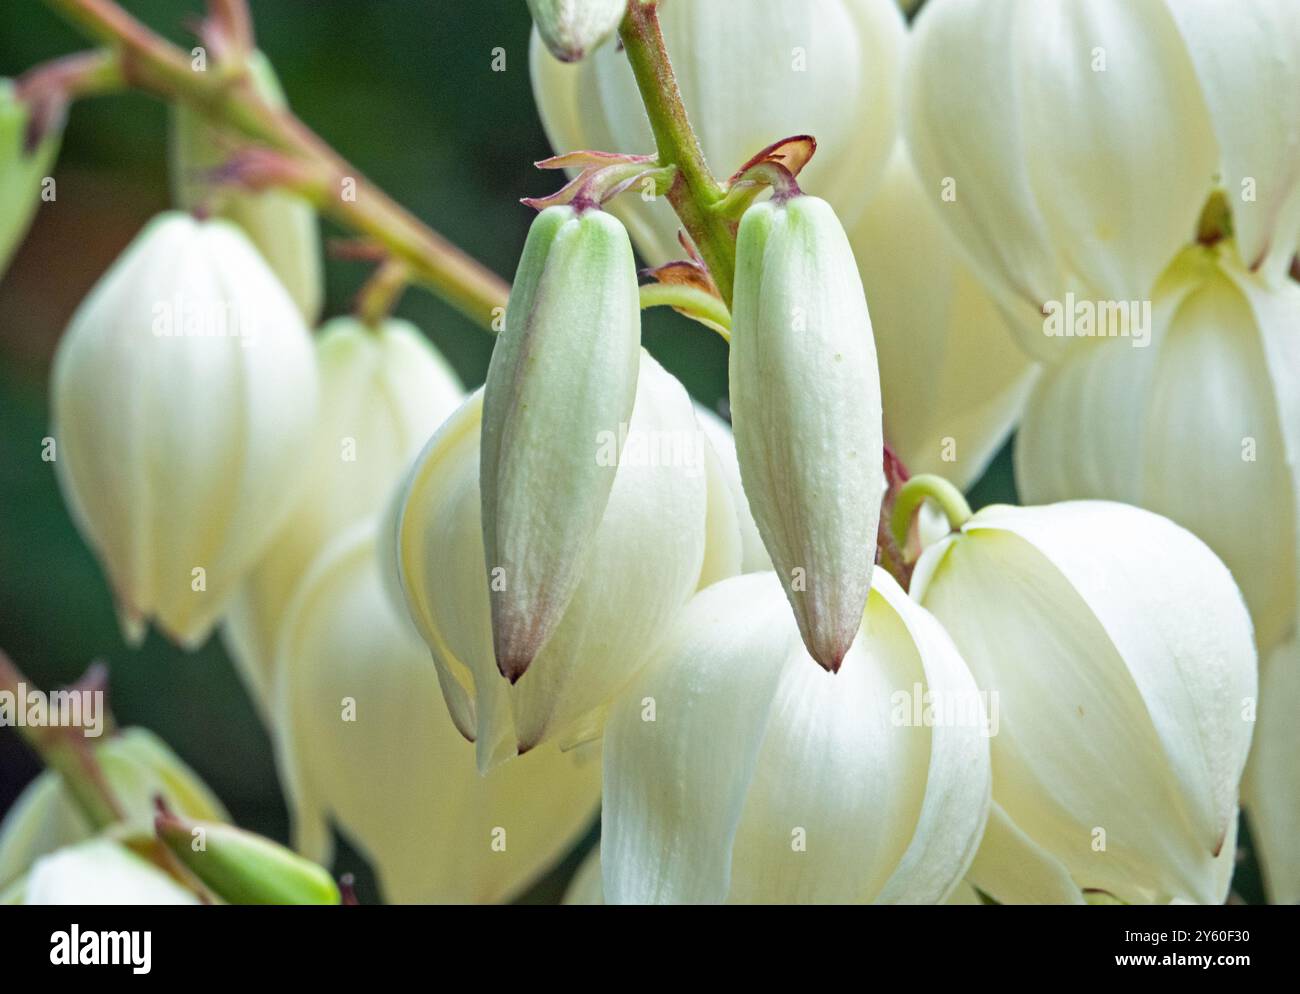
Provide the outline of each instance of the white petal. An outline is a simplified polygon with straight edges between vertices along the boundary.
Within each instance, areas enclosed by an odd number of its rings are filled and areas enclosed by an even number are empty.
[[[1276,904],[1300,904],[1300,765],[1295,761],[1300,745],[1296,716],[1300,709],[1300,645],[1292,641],[1275,652],[1262,666],[1255,739],[1243,787],[1243,797],[1269,900]]]
[[[719,461],[718,466],[731,493],[742,545],[742,556],[739,572],[746,573],[772,569],[771,561],[764,547],[743,489],[733,433],[729,424],[716,414],[701,405],[695,404],[695,412],[700,424]]]
[[[1023,98],[1017,61],[1021,50],[1034,42],[1025,29],[1027,4],[1022,1],[983,4],[949,0],[927,2],[915,24],[904,77],[905,132],[921,186],[999,302],[1018,305],[1031,322],[1044,302],[1064,293],[1061,263],[1031,189],[1027,158],[1030,153],[1021,125]],[[1027,342],[1042,352],[1046,344],[1040,334]]]
[[[849,234],[866,291],[879,363],[886,440],[913,473],[940,473],[963,489],[975,482],[1001,446],[1020,415],[1034,375],[1033,364],[1018,347],[1006,320],[959,254],[959,249],[921,187],[905,150],[900,143],[874,198]]]
[[[599,789],[599,764],[593,757],[545,749],[480,778],[473,751],[448,718],[426,650],[393,611],[380,578],[373,522],[364,522],[343,535],[319,558],[290,609],[279,659],[277,745],[280,760],[293,766],[290,784],[327,810],[345,833],[376,865],[387,900],[395,902],[488,902],[514,897],[568,849],[591,821]],[[353,721],[343,715],[348,701],[354,702]]]
[[[1277,282],[1289,268],[1300,234],[1300,64],[1300,9],[1290,0],[1259,0],[1243,6],[1230,0],[1181,0],[1167,4],[1190,54],[1218,142],[1223,185],[1232,209],[1234,233],[1244,259],[1251,268],[1262,267],[1270,281]]]
[[[107,839],[96,838],[61,850],[37,860],[25,884],[25,903],[31,905],[168,905],[199,904],[198,898],[162,871],[122,845]]]
[[[1087,0],[1063,3],[1023,5],[1018,68],[1026,156],[1031,184],[1053,245],[1093,294],[1108,300],[1148,300],[1158,278],[1192,236],[1217,170],[1214,140],[1187,53],[1164,3],[1132,3],[1127,0]],[[1003,59],[990,61],[1003,72]]]
[[[968,876],[975,885],[1002,904],[1085,904],[1082,894],[1061,862],[1019,830],[998,804],[993,803],[983,838]]]

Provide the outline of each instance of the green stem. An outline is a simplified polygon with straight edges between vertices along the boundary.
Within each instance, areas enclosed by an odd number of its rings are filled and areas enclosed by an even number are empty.
[[[122,820],[123,813],[107,782],[91,747],[80,729],[64,727],[32,727],[16,720],[16,730],[47,767],[59,773],[75,802],[96,830],[105,828]],[[4,653],[0,650],[0,692],[7,692],[19,700],[25,691],[34,692],[36,688]]]
[[[923,502],[928,499],[934,501],[944,513],[953,529],[958,530],[973,516],[970,507],[958,489],[942,477],[930,474],[920,474],[909,479],[896,494],[891,519],[891,532],[899,548],[905,548],[913,517]]]
[[[699,251],[728,307],[731,303],[735,264],[735,233],[728,220],[708,209],[724,197],[724,190],[711,173],[688,117],[671,64],[658,19],[657,0],[632,0],[621,26],[620,35],[650,123],[661,165],[677,167],[677,174],[666,196]]]
[[[326,176],[326,192],[315,200],[318,208],[334,220],[381,243],[390,254],[408,263],[413,277],[488,331],[500,308],[504,308],[510,288],[505,281],[433,231],[372,183],[291,113],[268,106],[243,75],[232,78],[219,72],[193,72],[188,55],[131,16],[112,0],[45,0],[46,4],[91,38],[114,49],[119,55],[123,77],[129,86],[171,102],[183,102],[214,124],[303,161],[314,172]]]
[[[683,284],[644,284],[640,288],[640,304],[643,309],[655,306],[671,306],[716,331],[726,340],[730,340],[731,317],[726,307],[719,298],[701,288]]]

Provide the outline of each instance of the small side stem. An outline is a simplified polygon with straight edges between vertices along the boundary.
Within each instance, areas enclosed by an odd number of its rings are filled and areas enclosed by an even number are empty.
[[[728,221],[708,209],[725,195],[708,166],[684,106],[658,20],[657,0],[632,0],[619,30],[651,126],[661,166],[677,166],[677,172],[666,196],[704,260],[726,304],[731,307],[735,265],[735,233]]]
[[[731,317],[722,301],[712,294],[700,288],[687,285],[657,283],[640,286],[640,305],[642,309],[657,306],[670,306],[716,331],[726,340],[730,341]]]
[[[485,329],[491,330],[498,308],[504,308],[510,288],[504,280],[433,231],[372,183],[291,113],[267,106],[244,77],[228,78],[217,72],[193,72],[186,54],[127,13],[112,0],[44,0],[89,37],[112,47],[118,54],[124,80],[130,86],[168,101],[185,103],[214,124],[304,161],[313,171],[329,178],[315,206],[339,223],[381,243],[391,255],[406,260],[415,278]]]
[[[971,518],[972,512],[964,497],[954,485],[941,477],[931,474],[920,474],[909,479],[896,494],[891,519],[891,531],[896,542],[901,549],[906,547],[913,517],[923,502],[928,499],[934,501],[944,513],[953,529],[958,530]]]

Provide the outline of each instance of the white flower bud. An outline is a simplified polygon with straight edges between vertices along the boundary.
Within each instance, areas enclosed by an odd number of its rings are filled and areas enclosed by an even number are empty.
[[[347,316],[326,323],[315,340],[320,382],[320,415],[314,427],[314,442],[302,497],[241,588],[226,617],[223,635],[256,699],[264,704],[283,612],[313,558],[350,523],[378,513],[422,446],[463,398],[463,388],[447,363],[411,323],[391,318],[373,330]]]
[[[14,251],[25,234],[40,201],[41,184],[56,159],[62,131],[55,131],[44,136],[35,149],[29,152],[25,147],[30,116],[28,106],[16,98],[12,80],[0,78],[0,278],[4,274]]]
[[[596,48],[618,28],[627,4],[627,0],[527,0],[539,35],[552,55],[563,62],[573,62],[581,59]]]
[[[911,593],[942,622],[999,714],[992,742],[994,807],[984,841],[968,876],[977,887],[1003,903],[1080,903],[1085,892],[1098,891],[1128,903],[1166,903],[1172,899],[1218,904],[1226,898],[1234,857],[1238,788],[1254,727],[1245,708],[1256,698],[1255,653],[1249,616],[1228,571],[1203,543],[1165,518],[1125,505],[1083,500],[1037,508],[987,507],[969,519],[958,533],[925,549],[913,574]]]
[[[768,145],[786,136],[813,134],[820,150],[800,175],[800,182],[831,202],[846,222],[856,218],[871,193],[893,146],[898,125],[899,87],[906,31],[894,0],[731,0],[675,0],[660,5],[660,20],[679,88],[706,158],[716,175],[727,176]],[[567,65],[550,56],[535,34],[531,52],[533,91],[550,141],[557,154],[582,149],[653,150],[654,142],[627,59],[615,45],[604,45],[578,64]],[[677,237],[679,222],[666,204],[647,203],[637,194],[612,200],[609,208],[624,220],[640,252],[654,266],[682,256]],[[737,95],[720,101],[719,94]]]
[[[759,530],[787,594],[809,653],[826,669],[837,670],[858,629],[870,586],[884,484],[880,392],[871,324],[856,264],[844,231],[829,204],[817,198],[797,196],[787,201],[758,203],[744,214],[739,229],[729,373],[733,424],[744,487]]]
[[[239,226],[255,245],[295,301],[309,326],[319,318],[323,297],[323,272],[318,220],[313,208],[304,198],[282,190],[247,191],[231,185],[214,186],[211,175],[232,155],[231,141],[182,101],[173,104],[170,149],[174,201],[179,208],[189,211],[203,206]],[[251,52],[247,64],[251,80],[258,94],[272,107],[281,108],[288,106],[271,64],[261,52]]]
[[[280,646],[272,730],[300,845],[315,858],[312,821],[326,814],[374,865],[386,899],[394,903],[460,903],[510,900],[564,855],[589,826],[598,804],[600,774],[598,757],[581,749],[564,754],[551,745],[480,777],[473,751],[449,718],[439,690],[439,675],[415,631],[388,601],[380,575],[374,519],[346,530],[316,559],[289,610]]]
[[[519,679],[555,631],[581,578],[584,561],[601,521],[616,474],[623,427],[629,423],[636,394],[640,347],[640,314],[635,262],[625,229],[615,218],[595,209],[580,213],[567,205],[545,209],[533,222],[516,274],[503,332],[495,346],[483,395],[481,471],[483,537],[487,572],[501,581],[490,585],[493,635],[499,671],[513,682]]]
[[[443,692],[457,728],[477,745],[479,766],[484,769],[554,738],[563,744],[597,735],[605,706],[642,665],[647,648],[695,589],[701,576],[705,548],[708,477],[698,458],[700,431],[684,388],[643,352],[634,410],[621,448],[610,438],[596,440],[619,468],[584,563],[576,590],[555,631],[524,674],[513,686],[501,676],[494,658],[488,587],[512,582],[508,573],[484,574],[479,488],[481,394],[476,394],[443,425],[416,462],[389,517],[394,526],[395,566],[406,607],[438,666]]]
[[[186,648],[201,644],[299,496],[317,405],[317,375],[309,335],[292,301],[248,240],[228,222],[200,222],[181,214],[164,214],[149,224],[89,294],[72,319],[56,355],[52,386],[58,477],[77,524],[108,572],[128,640],[138,644],[148,618]]]
[[[973,680],[943,628],[883,571],[878,570],[862,626],[842,673],[833,676],[811,665],[782,601],[781,587],[770,572],[723,580],[698,594],[676,619],[641,676],[613,707],[605,733],[601,857],[604,899],[612,903],[939,903],[959,884],[978,846],[989,803],[990,766],[984,715]]]

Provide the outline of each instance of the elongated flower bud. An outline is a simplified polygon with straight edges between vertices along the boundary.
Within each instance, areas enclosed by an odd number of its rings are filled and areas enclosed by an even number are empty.
[[[28,876],[0,897],[0,903],[18,903],[30,905],[192,905],[200,903],[197,896],[159,868],[120,843],[107,838],[97,837],[58,850],[37,860]]]
[[[326,870],[269,839],[224,823],[193,821],[168,812],[158,815],[155,825],[158,837],[177,858],[220,897],[231,904],[250,905],[273,904],[279,905],[340,904],[340,891]]]
[[[730,397],[741,475],[759,531],[787,594],[809,653],[826,669],[837,670],[858,629],[871,582],[883,485],[880,391],[871,325],[860,277],[845,233],[829,204],[813,197],[797,196],[789,201],[760,203],[745,213],[739,229],[730,362]]]
[[[1251,738],[1256,693],[1255,656],[1249,615],[1227,569],[1200,540],[1167,520],[1128,505],[1083,501],[1028,508],[989,506],[966,521],[960,532],[929,547],[918,560],[910,592],[942,622],[999,714],[999,732],[992,737],[994,813],[969,877],[977,887],[1004,903],[1081,902],[1085,891],[1100,891],[1128,903],[1223,902],[1233,866],[1239,785]]]
[[[176,206],[186,210],[205,207],[242,228],[287,289],[310,326],[319,318],[323,295],[322,259],[318,219],[312,206],[302,197],[277,189],[256,192],[213,184],[212,174],[232,155],[231,141],[181,101],[173,105],[170,144],[173,189]],[[255,90],[273,108],[287,107],[282,89],[268,59],[260,52],[251,52],[248,58],[248,70]]]
[[[642,675],[613,708],[605,733],[601,857],[604,899],[611,903],[938,903],[959,884],[976,851],[989,805],[990,765],[985,715],[972,677],[942,627],[882,570],[877,574],[862,623],[865,635],[855,642],[842,674],[834,677],[811,665],[782,601],[781,587],[770,572],[727,579],[696,595],[669,628]]]
[[[145,728],[129,728],[95,746],[94,755],[107,783],[123,812],[125,831],[152,831],[155,798],[162,797],[170,808],[191,817],[209,820],[226,820],[228,816],[219,801],[193,771],[160,740]],[[56,771],[46,770],[27,786],[0,822],[0,891],[20,877],[36,859],[63,846],[91,838],[94,829]]]
[[[872,193],[893,146],[899,122],[899,87],[907,33],[896,0],[674,0],[659,4],[659,19],[682,97],[708,163],[721,175],[728,175],[773,141],[788,135],[813,134],[820,147],[799,178],[829,201],[846,223],[852,223]],[[580,149],[649,150],[656,147],[628,60],[616,44],[603,45],[575,65],[558,61],[535,33],[530,52],[533,91],[551,146],[558,154]],[[682,256],[677,237],[680,224],[667,204],[629,196],[613,199],[609,209],[624,220],[640,253],[654,266]],[[719,99],[722,94],[738,95],[738,99]]]
[[[626,0],[527,0],[538,32],[551,54],[562,62],[577,62],[594,49],[617,29],[626,8]]]
[[[292,301],[248,240],[229,222],[198,222],[183,214],[164,214],[148,225],[81,304],[59,346],[52,383],[58,477],[77,524],[103,563],[117,597],[127,639],[138,643],[149,618],[187,648],[201,644],[295,502],[309,452],[317,401],[317,373],[309,336]]]
[[[0,78],[0,278],[4,274],[14,251],[25,234],[40,201],[41,183],[54,162],[60,145],[61,131],[57,130],[43,136],[34,150],[27,150],[26,144],[30,115],[27,105],[15,97],[13,81]]]
[[[314,830],[309,819],[323,816],[334,822],[375,868],[386,900],[395,903],[474,903],[510,900],[564,855],[596,815],[600,782],[599,760],[582,748],[565,754],[549,745],[480,777],[472,747],[456,729],[441,698],[438,673],[403,610],[390,604],[380,578],[374,521],[364,521],[343,532],[314,562],[287,614],[277,669],[275,721],[271,725],[281,774],[294,814],[297,839]],[[472,576],[482,576],[475,562]]]
[[[408,322],[392,319],[372,330],[353,318],[338,318],[326,324],[315,339],[321,402],[303,495],[233,601],[222,633],[256,699],[265,704],[281,621],[286,608],[306,570],[329,541],[349,525],[379,511],[421,447],[464,397],[455,373],[418,330]]]
[[[620,448],[636,395],[640,332],[639,294],[631,245],[621,224],[607,213],[552,206],[534,220],[516,275],[503,332],[495,347],[484,390],[481,465],[483,539],[491,600],[494,644],[499,671],[513,682],[519,679],[554,632],[580,580],[585,559],[604,512],[614,481]],[[606,437],[617,441],[608,452],[599,443]]]
[[[395,567],[406,608],[437,664],[443,693],[457,728],[475,743],[483,770],[547,741],[574,742],[598,735],[605,708],[645,661],[647,649],[700,583],[706,543],[708,480],[702,438],[689,398],[680,384],[643,352],[633,416],[620,435],[596,439],[603,459],[617,463],[616,479],[580,573],[578,586],[555,630],[523,676],[513,685],[501,677],[493,651],[488,578],[483,569],[483,541],[478,487],[482,400],[476,393],[442,426],[416,462],[397,499],[399,509],[391,514]]]

